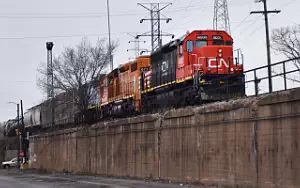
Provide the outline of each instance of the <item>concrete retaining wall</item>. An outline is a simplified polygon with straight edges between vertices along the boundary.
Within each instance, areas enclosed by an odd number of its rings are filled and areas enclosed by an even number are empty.
[[[1,162],[5,161],[6,147],[6,143],[7,141],[5,137],[4,136],[0,136],[0,162],[3,163]]]
[[[18,156],[18,150],[6,150],[5,153],[5,161],[9,161]]]
[[[211,104],[200,107],[169,111],[162,115],[152,115],[97,124],[87,130],[83,129],[74,129],[50,134],[31,137],[30,142],[32,164],[33,168],[88,174],[124,176],[144,178],[165,179],[184,182],[200,182],[206,184],[215,184],[231,186],[252,187],[300,187],[299,171],[300,167],[300,153],[299,149],[300,139],[300,90],[298,89],[254,98],[250,98],[233,101]]]

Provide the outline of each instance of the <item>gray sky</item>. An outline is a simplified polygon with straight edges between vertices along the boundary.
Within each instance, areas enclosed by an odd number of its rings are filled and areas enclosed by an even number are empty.
[[[97,37],[107,37],[106,0],[54,0],[50,1],[32,0],[10,0],[8,1],[0,1],[0,50],[1,58],[0,81],[0,121],[15,117],[15,106],[6,103],[10,101],[18,102],[21,98],[26,109],[42,101],[43,95],[36,86],[37,68],[40,62],[46,61],[46,53],[45,42],[54,41],[54,55],[59,53],[67,46],[78,44],[84,35],[92,41],[96,41]],[[241,48],[245,56],[245,65],[246,69],[252,68],[266,64],[265,34],[263,16],[259,15],[248,16],[251,10],[262,10],[262,4],[255,4],[253,0],[228,0],[232,34],[235,41],[235,48]],[[132,39],[127,33],[134,34],[138,32],[144,32],[150,30],[149,23],[140,24],[139,20],[147,16],[147,12],[142,8],[137,6],[137,2],[150,2],[146,0],[110,0],[111,12],[112,36],[114,40],[119,40],[120,44],[114,58],[115,66],[124,62],[135,55],[126,51],[126,49],[134,47],[127,42]],[[174,4],[165,10],[163,14],[174,19],[168,24],[163,24],[162,28],[166,31],[174,34],[178,37],[184,34],[187,30],[200,29],[212,29],[213,7],[214,0],[169,0]],[[269,0],[269,9],[282,9],[282,14],[270,16],[270,27],[275,28],[300,23],[299,9],[300,5],[300,0]],[[284,59],[273,54],[273,62]],[[150,38],[144,38],[149,43],[143,46],[147,48],[150,44]],[[165,38],[164,43],[171,39]]]

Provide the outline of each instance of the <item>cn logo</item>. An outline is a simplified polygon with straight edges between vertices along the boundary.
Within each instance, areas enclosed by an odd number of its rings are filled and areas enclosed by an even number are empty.
[[[166,72],[167,71],[169,66],[168,67],[168,62],[167,61],[163,61],[161,65],[161,70],[162,72]]]
[[[220,67],[221,69],[222,65],[223,65],[228,68],[229,68],[229,66],[227,62],[222,58],[217,58],[219,59],[213,58],[211,59],[209,59],[208,64],[209,67],[212,68],[218,68]]]

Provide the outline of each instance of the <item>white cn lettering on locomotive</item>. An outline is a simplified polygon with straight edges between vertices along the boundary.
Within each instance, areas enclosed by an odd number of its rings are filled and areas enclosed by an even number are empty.
[[[162,72],[166,72],[168,69],[168,62],[167,61],[163,61],[161,65],[161,70]]]
[[[217,58],[219,59],[213,58],[211,59],[209,59],[208,62],[208,66],[211,68],[222,68],[223,65],[228,68],[229,68],[229,64],[222,58]]]

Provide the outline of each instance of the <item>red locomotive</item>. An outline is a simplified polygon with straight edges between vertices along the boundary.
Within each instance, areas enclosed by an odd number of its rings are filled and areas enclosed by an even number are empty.
[[[142,104],[146,111],[156,108],[161,108],[166,107],[199,104],[206,102],[222,100],[244,95],[243,65],[234,60],[233,53],[233,39],[224,31],[205,30],[205,31],[198,30],[186,34],[181,38],[168,43],[158,50],[151,54],[151,63],[152,69],[151,73],[144,77],[151,80],[151,86],[142,86],[143,93],[142,98]]]
[[[112,116],[118,114],[125,114],[136,112],[149,112],[154,109],[187,105],[200,104],[205,102],[222,100],[245,95],[244,86],[243,65],[234,60],[233,53],[233,39],[225,31],[205,30],[196,30],[183,36],[179,39],[169,42],[156,51],[152,53],[150,57],[140,57],[135,61],[121,66],[110,73],[101,81],[100,92],[100,109],[102,116]]]

